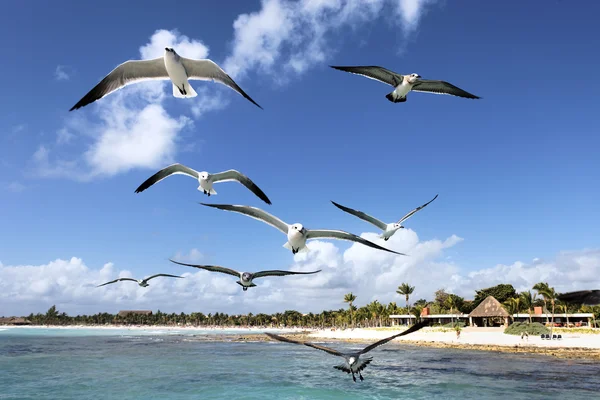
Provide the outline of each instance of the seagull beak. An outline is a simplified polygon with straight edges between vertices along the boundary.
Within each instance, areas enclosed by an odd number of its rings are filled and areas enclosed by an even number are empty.
[[[420,79],[422,77],[419,75],[417,75],[417,78]]]

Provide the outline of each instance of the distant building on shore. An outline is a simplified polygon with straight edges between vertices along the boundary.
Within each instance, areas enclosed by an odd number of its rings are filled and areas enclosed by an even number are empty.
[[[152,311],[150,310],[122,310],[118,312],[118,316],[121,317],[126,317],[129,315],[152,315]]]
[[[32,323],[28,320],[22,317],[1,317],[0,320],[0,325],[31,325]]]

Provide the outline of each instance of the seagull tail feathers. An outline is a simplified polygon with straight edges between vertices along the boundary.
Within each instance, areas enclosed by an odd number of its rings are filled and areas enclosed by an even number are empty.
[[[197,92],[194,89],[189,83],[190,82],[185,82],[182,88],[181,89],[173,83],[173,96],[177,98],[192,98],[197,96]]]

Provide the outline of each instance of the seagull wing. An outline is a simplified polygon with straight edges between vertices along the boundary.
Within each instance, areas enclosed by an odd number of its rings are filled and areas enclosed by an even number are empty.
[[[141,184],[135,191],[135,193],[139,193],[149,188],[149,187],[174,174],[181,174],[189,176],[198,180],[199,176],[199,172],[181,164],[177,163],[164,168],[153,175]]]
[[[168,277],[179,278],[183,278],[185,277],[175,275],[167,274],[159,273],[161,274],[156,274],[144,279],[146,282],[154,278],[159,277]]]
[[[243,91],[231,77],[215,63],[212,60],[208,59],[197,60],[180,57],[182,63],[185,69],[189,79],[216,81],[225,85],[236,91],[258,107],[262,109],[262,107]]]
[[[236,181],[242,184],[251,191],[258,197],[265,202],[270,205],[271,202],[264,192],[249,178],[245,175],[236,170],[232,169],[214,174],[211,174],[211,179],[213,182],[217,182]]]
[[[114,69],[69,110],[70,111],[83,107],[127,85],[146,80],[168,80],[169,78],[165,66],[163,57],[149,60],[130,60],[121,64]]]
[[[348,207],[343,206],[333,201],[331,201],[336,207],[346,212],[355,216],[372,224],[385,231],[388,225],[378,219],[367,214],[361,211],[352,209]]]
[[[360,354],[364,354],[372,350],[377,347],[382,345],[398,337],[410,334],[423,328],[429,325],[429,321],[425,320],[412,326],[406,330],[398,334],[396,334],[376,342],[366,347],[358,353]]]
[[[132,281],[137,282],[137,280],[132,278],[119,278],[114,280],[113,280],[97,286],[98,287],[106,285],[115,283],[121,281]]]
[[[435,200],[438,196],[437,193],[436,195],[433,199],[426,203],[414,209],[401,218],[398,222],[398,224],[400,224],[409,218],[417,212],[422,209]]]
[[[276,217],[258,208],[249,206],[239,205],[213,204],[200,203],[202,205],[243,214],[255,219],[259,220],[272,226],[278,229],[287,235],[288,231],[288,224]]]
[[[407,255],[383,247],[369,241],[358,236],[347,232],[336,230],[308,230],[307,235],[307,239],[327,238],[343,240],[357,242],[373,248],[401,255]]]
[[[480,99],[480,97],[467,92],[449,83],[444,81],[434,80],[418,80],[413,86],[411,90],[417,92],[425,92],[439,94],[444,94],[473,99]]]
[[[279,341],[291,343],[296,344],[300,344],[315,348],[336,356],[344,357],[344,354],[337,351],[333,349],[327,347],[314,344],[309,342],[305,342],[293,340],[285,337],[270,333],[264,333],[271,338]]]
[[[376,80],[387,84],[395,87],[403,81],[403,76],[385,68],[377,66],[329,66],[332,68],[343,71],[363,76],[367,78]]]
[[[563,301],[569,303],[583,304],[592,305],[600,305],[600,290],[584,290],[582,291],[577,291],[565,293],[561,294],[557,296],[558,300]]]
[[[256,273],[253,273],[253,278],[258,278],[268,276],[280,276],[293,275],[310,274],[314,274],[320,272],[321,270],[314,271],[310,272],[297,272],[293,271],[273,270],[268,270],[264,271],[260,271]]]
[[[217,272],[232,275],[237,277],[241,276],[239,272],[231,269],[219,266],[200,265],[184,263],[175,261],[173,260],[169,260],[172,262],[181,265],[202,269],[213,272]]]

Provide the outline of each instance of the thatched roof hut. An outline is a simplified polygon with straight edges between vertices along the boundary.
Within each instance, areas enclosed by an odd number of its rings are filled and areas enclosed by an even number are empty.
[[[476,318],[485,317],[509,317],[509,314],[499,302],[492,296],[488,296],[485,300],[478,305],[469,315],[469,317],[478,317]]]
[[[152,311],[150,310],[120,310],[118,314],[119,317],[125,317],[131,314],[144,315],[152,315]]]
[[[5,325],[31,325],[30,321],[22,317],[2,317],[4,318],[0,318],[0,324]]]

